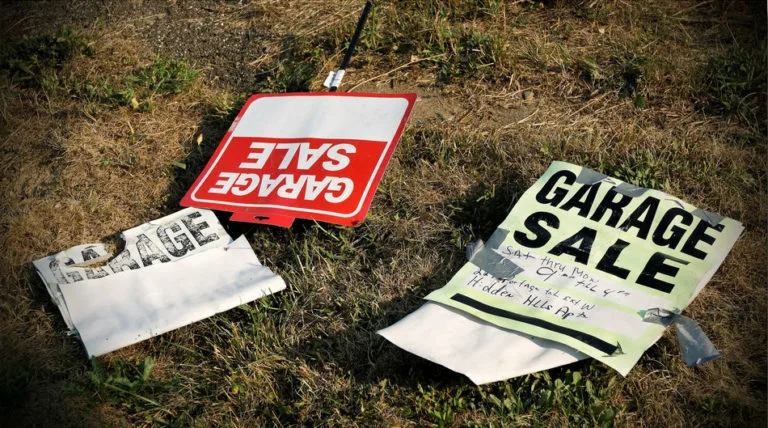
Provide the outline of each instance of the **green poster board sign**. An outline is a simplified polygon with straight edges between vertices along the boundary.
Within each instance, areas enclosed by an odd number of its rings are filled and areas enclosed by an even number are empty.
[[[563,343],[597,359],[626,375],[644,353],[663,334],[664,326],[643,321],[642,312],[655,308],[673,311],[685,308],[711,278],[744,229],[739,222],[699,209],[661,191],[637,187],[586,168],[562,162],[554,162],[539,180],[526,191],[486,245],[444,287],[429,294],[426,299],[456,308],[499,326]]]

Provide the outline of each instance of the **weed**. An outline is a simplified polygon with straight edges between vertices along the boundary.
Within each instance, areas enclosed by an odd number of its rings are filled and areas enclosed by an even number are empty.
[[[656,189],[662,189],[662,184],[658,178],[659,165],[655,159],[645,151],[639,149],[635,149],[623,160],[602,168],[605,174],[618,178],[628,183],[642,187]]]
[[[620,82],[619,95],[625,97],[633,97],[638,93],[638,89],[641,83],[645,73],[645,67],[648,63],[647,59],[632,53],[623,55],[625,56],[619,59],[620,75],[619,73]]]
[[[456,422],[456,414],[464,411],[468,409],[470,404],[465,396],[467,389],[465,386],[461,386],[454,390],[448,393],[441,391],[430,385],[426,390],[420,383],[417,388],[419,395],[416,396],[415,405],[415,409],[406,409],[406,414],[413,412],[418,415],[424,415],[438,427],[453,426]]]
[[[646,105],[643,87],[646,77],[649,73],[649,63],[648,58],[629,51],[607,58],[599,58],[587,56],[581,58],[571,64],[566,61],[562,64],[564,69],[569,67],[579,76],[586,86],[585,94],[587,99],[599,93],[615,90],[619,97],[632,99],[634,106],[638,109],[643,109]]]
[[[742,47],[736,47],[719,56],[714,57],[709,60],[705,68],[702,88],[708,102],[703,106],[706,111],[730,115],[737,115],[744,120],[759,123],[765,123],[766,83],[768,76],[765,65],[768,60],[764,49],[760,50],[756,49],[748,50]]]
[[[276,67],[275,71],[267,76],[265,81],[259,85],[257,91],[264,93],[275,93],[304,92],[308,91],[316,73],[316,66],[313,62],[291,61],[282,61]]]
[[[618,387],[615,375],[605,373],[597,364],[591,363],[582,370],[563,370],[554,376],[548,372],[535,373],[521,378],[493,385],[470,388],[464,385],[448,389],[418,384],[414,407],[405,407],[404,412],[407,417],[421,416],[436,426],[452,426],[458,423],[462,414],[470,410],[485,416],[467,423],[471,426],[487,426],[487,421],[495,421],[494,425],[550,425],[611,426],[622,409],[612,403],[611,398]]]
[[[521,58],[525,60],[538,72],[546,72],[549,67],[549,55],[547,47],[545,44],[537,40],[528,40],[523,43]]]
[[[615,375],[605,376],[592,365],[587,368],[587,377],[580,371],[566,370],[563,376],[553,378],[548,371],[528,375],[520,381],[508,381],[495,388],[480,388],[479,393],[483,401],[482,408],[484,412],[515,424],[526,422],[525,414],[534,414],[539,423],[553,422],[583,426],[612,426],[615,418],[620,410],[611,404],[610,397],[617,386]],[[600,378],[598,382],[592,379],[594,377]]]
[[[153,62],[139,68],[132,73],[120,79],[102,80],[96,83],[86,82],[63,82],[63,87],[72,95],[87,103],[92,114],[98,113],[98,104],[112,107],[117,106],[129,107],[133,110],[140,112],[152,111],[153,105],[153,98],[157,95],[168,95],[179,94],[188,89],[200,73],[185,61],[180,61],[164,58],[158,58]]]
[[[271,69],[264,73],[265,77],[257,86],[254,91],[264,93],[304,92],[309,91],[313,80],[316,76],[318,69],[318,63],[322,53],[318,48],[310,46],[310,40],[303,39],[293,41],[291,50],[283,57],[277,60],[275,65]]]
[[[146,357],[143,361],[136,363],[119,360],[112,362],[107,369],[96,357],[91,360],[92,368],[89,374],[93,384],[99,391],[104,393],[112,400],[123,404],[135,411],[159,410],[162,406],[159,402],[152,398],[155,394],[173,389],[173,383],[162,383],[151,378],[151,373],[155,364],[151,357]],[[151,420],[163,421],[154,416]]]
[[[177,94],[181,93],[190,86],[193,81],[199,76],[199,72],[192,67],[188,62],[173,60],[166,58],[158,58],[151,64],[141,67],[135,72],[126,78],[125,82],[132,87],[140,88],[147,91],[146,97],[150,97],[155,94]]]
[[[438,44],[423,50],[423,55],[434,55],[434,53],[443,53],[447,55],[440,62],[440,67],[437,75],[438,81],[449,83],[459,76],[463,78],[472,77],[490,77],[492,73],[484,73],[486,68],[495,66],[502,67],[501,60],[503,56],[503,47],[499,39],[490,35],[476,31],[458,31],[446,30],[442,34]]]
[[[120,88],[108,83],[105,80],[95,84],[89,83],[84,83],[72,91],[82,100],[92,105],[93,112],[96,113],[98,108],[96,106],[100,104],[110,106],[127,106],[131,105],[131,100],[136,99],[136,93],[134,89],[130,87],[124,87]]]
[[[586,82],[595,85],[597,85],[604,81],[606,77],[603,70],[594,58],[586,57],[581,59],[576,63],[581,76]]]
[[[666,165],[659,158],[659,154],[648,150],[635,148],[625,155],[618,155],[610,157],[603,157],[596,159],[587,155],[582,157],[577,161],[582,165],[589,167],[609,176],[614,177],[631,184],[642,187],[663,190],[664,186],[664,182],[660,179],[661,171],[665,171],[674,165]]]
[[[36,87],[51,88],[58,79],[56,74],[69,59],[81,54],[90,55],[94,52],[88,45],[86,38],[62,26],[55,34],[51,34],[32,39],[28,39],[17,42],[1,42],[0,47],[0,77],[7,79],[12,83],[18,83],[28,87]]]
[[[371,51],[378,51],[384,43],[384,38],[381,36],[384,31],[384,21],[386,17],[382,15],[384,11],[378,3],[374,3],[367,19],[366,24],[360,36],[358,50],[362,52]],[[394,51],[398,49],[397,45],[389,47]]]
[[[435,129],[425,128],[405,135],[401,144],[402,148],[407,154],[405,158],[407,162],[427,162],[441,166],[445,166],[447,163],[457,151],[457,143],[455,139],[446,137],[445,133],[441,130]]]

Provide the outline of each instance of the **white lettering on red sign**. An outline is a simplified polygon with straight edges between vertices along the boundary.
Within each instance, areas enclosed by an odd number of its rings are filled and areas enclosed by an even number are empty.
[[[231,194],[237,196],[246,196],[258,189],[257,196],[262,197],[268,197],[276,190],[278,196],[288,199],[297,199],[303,193],[302,199],[313,202],[322,192],[325,200],[331,203],[339,203],[345,201],[351,194],[354,188],[354,183],[347,177],[328,177],[318,180],[315,175],[302,175],[297,178],[291,174],[280,174],[273,178],[270,174],[261,175],[249,173],[221,172],[214,186],[209,189],[209,193],[224,194]]]
[[[288,226],[297,217],[353,225],[362,221],[371,203],[376,187],[393,152],[416,98],[416,94],[341,94],[309,93],[307,94],[257,95],[249,99],[201,174],[180,203],[185,206],[193,206],[232,211],[239,220]]]
[[[257,197],[268,197],[276,190],[277,196],[288,199],[297,199],[303,193],[303,200],[314,201],[321,194],[329,203],[339,203],[348,199],[354,189],[354,182],[346,177],[327,176],[318,180],[317,175],[273,174],[262,174],[235,172],[220,172],[217,181],[207,192],[225,195],[244,196],[249,195],[258,189]],[[351,163],[347,155],[356,153],[355,146],[345,143],[336,144],[326,143],[315,149],[311,148],[309,142],[284,143],[252,142],[246,158],[256,162],[241,162],[238,168],[248,170],[262,170],[270,160],[279,161],[278,170],[294,169],[307,171],[322,159],[321,165],[323,170],[332,172],[341,171]],[[297,162],[295,168],[291,166],[295,158]]]
[[[339,171],[347,167],[350,162],[349,158],[346,154],[356,154],[356,149],[353,145],[344,143],[338,144],[326,143],[315,149],[310,148],[310,143],[275,143],[253,142],[249,145],[252,151],[247,154],[246,158],[257,162],[243,162],[238,166],[242,169],[262,169],[275,151],[286,151],[277,169],[283,170],[289,168],[297,152],[299,153],[296,169],[301,170],[309,170],[324,154],[328,159],[321,164],[325,171]]]

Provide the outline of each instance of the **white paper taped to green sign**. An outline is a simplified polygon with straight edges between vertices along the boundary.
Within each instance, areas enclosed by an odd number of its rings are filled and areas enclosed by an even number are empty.
[[[737,221],[704,211],[660,191],[640,188],[572,164],[555,161],[544,174],[521,198],[493,236],[494,243],[482,251],[494,251],[494,257],[480,257],[466,264],[446,286],[428,295],[426,299],[456,308],[498,326],[566,344],[609,365],[625,376],[641,356],[663,334],[664,326],[643,321],[642,312],[654,308],[676,311],[684,309],[720,265],[743,230],[743,226]],[[505,264],[502,275],[487,260],[496,260],[498,255]]]

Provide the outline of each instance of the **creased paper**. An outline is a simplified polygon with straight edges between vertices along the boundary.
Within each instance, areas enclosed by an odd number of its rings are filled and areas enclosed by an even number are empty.
[[[525,192],[500,227],[509,232],[495,253],[522,269],[510,275],[498,276],[498,257],[480,258],[491,265],[478,265],[473,257],[444,287],[429,294],[426,299],[458,309],[501,327],[565,344],[598,360],[626,375],[644,353],[663,333],[665,326],[645,322],[641,314],[651,308],[679,311],[686,307],[714,268],[720,265],[743,230],[739,222],[723,216],[703,218],[697,208],[661,191],[649,189],[637,196],[623,195],[615,190],[626,183],[611,177],[578,181],[585,176],[585,168],[562,162],[554,162],[539,180]]]
[[[719,216],[714,223],[710,217],[701,221],[700,210],[663,192],[639,188],[643,191],[622,192],[631,185],[568,163],[555,162],[540,180],[526,192],[488,242],[494,257],[473,257],[445,287],[429,295],[429,300],[464,312],[464,321],[451,311],[437,311],[427,304],[393,326],[380,332],[388,340],[416,354],[466,374],[474,380],[482,378],[496,380],[540,370],[539,361],[546,355],[550,368],[585,357],[580,351],[566,357],[545,351],[528,358],[539,345],[530,336],[554,340],[590,355],[626,374],[646,349],[656,341],[663,331],[663,327],[642,322],[642,311],[654,307],[681,310],[690,303],[714,274],[743,229],[737,221]],[[515,349],[506,364],[515,365],[516,370],[505,370],[504,363],[479,368],[462,366],[462,360],[469,361],[482,354],[475,339],[453,335],[452,331],[471,331],[470,324],[485,324],[507,334],[514,334],[503,327],[519,332],[503,349]],[[499,269],[499,256],[518,266],[521,270]],[[453,337],[452,352],[444,352],[443,337]],[[493,340],[503,344],[502,333],[496,333]],[[447,327],[466,322],[462,328]]]
[[[53,301],[59,309],[69,329],[74,328],[66,305],[61,296],[60,285],[78,283],[86,280],[103,278],[107,276],[158,264],[171,262],[213,248],[225,246],[232,241],[212,211],[206,209],[186,208],[175,213],[124,231],[121,236],[125,242],[125,249],[106,264],[93,266],[108,260],[111,256],[101,243],[79,245],[50,256],[44,257],[33,262],[36,269]]]
[[[158,264],[108,277],[60,285],[61,292],[72,320],[89,356],[98,356],[203,319],[284,289],[284,280],[269,269],[261,265],[246,239],[242,236],[228,246],[215,248],[169,263]]]
[[[562,344],[503,329],[455,309],[435,303],[429,302],[395,324],[378,332],[382,336],[399,347],[414,354],[465,375],[478,385],[507,379],[579,361],[587,356]]]

